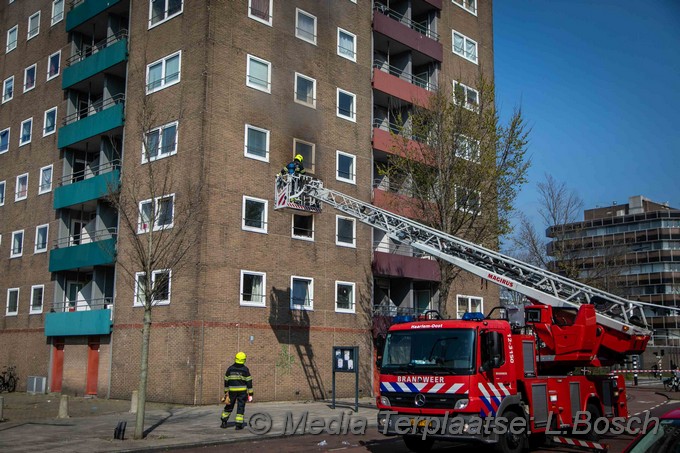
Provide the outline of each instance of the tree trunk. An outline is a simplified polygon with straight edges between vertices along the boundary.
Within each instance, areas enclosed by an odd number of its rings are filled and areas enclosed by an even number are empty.
[[[144,427],[146,394],[148,375],[148,363],[149,347],[151,327],[151,306],[145,306],[142,336],[142,344],[139,387],[138,392],[138,405],[136,419],[134,438],[138,440],[144,438]]]

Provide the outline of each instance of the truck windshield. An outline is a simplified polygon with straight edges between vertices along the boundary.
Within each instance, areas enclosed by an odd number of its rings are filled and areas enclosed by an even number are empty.
[[[429,329],[424,330],[395,331],[387,335],[382,361],[381,370],[386,373],[441,372],[448,374],[461,374],[468,375],[473,373],[475,369],[474,349],[475,329]]]

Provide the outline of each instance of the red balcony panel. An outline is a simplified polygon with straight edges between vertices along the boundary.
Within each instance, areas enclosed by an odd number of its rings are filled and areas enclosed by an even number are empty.
[[[430,92],[426,89],[413,84],[408,81],[388,73],[377,68],[373,68],[373,78],[372,83],[374,88],[382,92],[406,101],[424,108],[429,104]]]
[[[377,12],[374,14],[373,25],[374,31],[382,34],[389,38],[404,44],[411,48],[440,62],[443,62],[443,48],[442,44],[412,29],[406,25],[381,13]]]
[[[393,192],[377,189],[373,189],[373,204],[377,207],[388,210],[398,215],[413,219],[422,219],[421,211],[416,206],[411,197]]]
[[[435,281],[439,282],[441,278],[439,267],[436,261],[431,259],[414,257],[375,251],[372,265],[373,275],[410,278],[421,280]]]
[[[431,5],[439,10],[442,10],[442,0],[424,0],[425,2]]]

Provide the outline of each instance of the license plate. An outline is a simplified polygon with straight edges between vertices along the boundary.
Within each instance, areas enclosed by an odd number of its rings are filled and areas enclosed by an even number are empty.
[[[417,423],[417,427],[419,428],[423,428],[426,426],[427,422],[427,420],[419,420]],[[411,426],[415,425],[416,423],[416,419],[411,418],[410,421]],[[432,422],[430,422],[428,426],[430,427],[432,426]]]

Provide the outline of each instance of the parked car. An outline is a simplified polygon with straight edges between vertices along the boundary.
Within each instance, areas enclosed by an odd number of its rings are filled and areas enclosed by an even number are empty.
[[[680,409],[674,409],[659,417],[658,430],[656,426],[650,426],[645,433],[641,433],[624,451],[624,453],[680,453]]]

